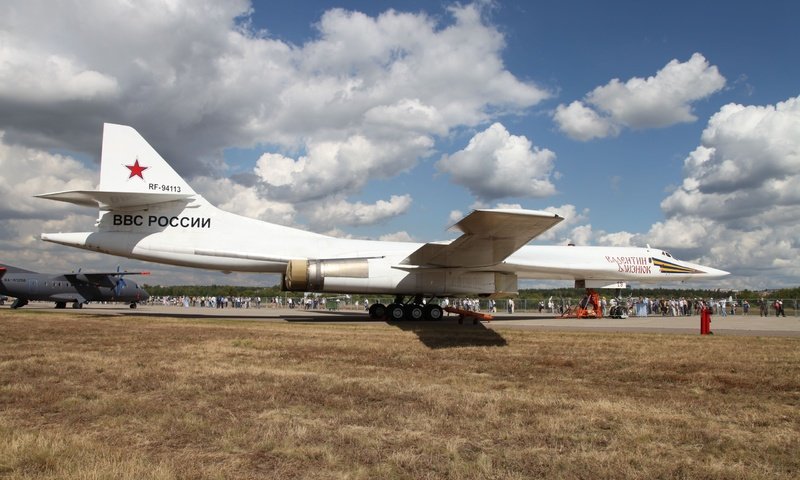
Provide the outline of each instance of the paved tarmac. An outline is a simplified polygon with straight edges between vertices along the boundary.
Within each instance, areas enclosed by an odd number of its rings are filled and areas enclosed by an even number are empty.
[[[20,310],[50,311],[127,316],[164,316],[185,318],[324,323],[358,323],[373,322],[363,310],[341,310],[337,311],[265,308],[230,308],[222,309],[152,305],[142,305],[135,309],[119,304],[89,304],[80,309],[55,310],[52,303],[32,302]],[[677,317],[652,316],[648,317],[631,317],[624,319],[603,318],[595,319],[562,318],[534,312],[518,312],[514,314],[498,313],[492,322],[481,322],[482,326],[489,329],[506,328],[538,329],[556,331],[642,332],[647,333],[699,334],[700,321],[699,316]],[[752,315],[712,316],[711,330],[717,335],[779,336],[800,336],[800,317],[761,317]],[[456,328],[468,328],[473,325],[467,319],[463,325],[457,325],[456,315],[443,318],[440,324],[451,324]],[[0,321],[3,311],[10,308],[6,305],[0,308]],[[415,322],[401,322],[411,326]]]

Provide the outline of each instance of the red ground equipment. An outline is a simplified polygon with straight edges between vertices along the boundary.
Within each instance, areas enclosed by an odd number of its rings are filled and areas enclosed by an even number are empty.
[[[578,306],[572,307],[563,314],[562,313],[562,318],[602,318],[602,311],[599,294],[595,289],[587,289],[586,291],[587,295],[583,298]]]

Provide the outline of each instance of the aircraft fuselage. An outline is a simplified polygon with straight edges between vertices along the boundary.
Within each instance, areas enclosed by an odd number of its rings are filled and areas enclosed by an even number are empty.
[[[99,219],[97,232],[43,234],[44,240],[103,253],[154,262],[213,270],[286,274],[288,261],[298,259],[322,262],[317,269],[329,270],[334,263],[340,267],[349,261],[351,269],[360,269],[360,275],[317,274],[325,280],[316,285],[321,292],[350,293],[387,293],[413,295],[421,291],[431,295],[502,295],[516,292],[516,279],[550,279],[583,281],[587,286],[602,287],[624,286],[625,282],[652,283],[706,278],[726,273],[711,268],[678,260],[660,249],[633,247],[570,246],[523,246],[500,263],[483,266],[471,266],[468,271],[450,267],[404,265],[403,261],[425,244],[336,238],[260,221],[228,213],[200,200],[204,214],[200,216],[181,215],[192,210],[181,201],[176,205],[163,205],[140,212],[104,212]]]
[[[134,303],[146,300],[150,296],[139,285],[130,280],[118,284],[118,279],[114,279],[109,275],[104,275],[106,285],[90,280],[86,274],[72,274],[60,275],[34,272],[3,265],[0,277],[0,293],[17,299],[14,305],[21,306],[32,300],[55,302],[57,306],[63,306],[67,303],[72,303],[77,307],[85,303],[93,301],[104,301]]]

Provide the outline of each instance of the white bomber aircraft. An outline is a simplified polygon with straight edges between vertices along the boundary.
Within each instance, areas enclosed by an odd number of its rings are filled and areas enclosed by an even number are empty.
[[[283,288],[290,291],[395,295],[394,304],[373,304],[368,311],[373,318],[440,319],[443,309],[430,300],[443,297],[473,295],[492,297],[516,295],[519,278],[574,280],[577,288],[624,288],[629,280],[646,283],[723,277],[729,272],[675,259],[663,250],[648,248],[572,246],[534,246],[525,244],[564,219],[545,211],[498,209],[475,210],[454,225],[463,233],[456,240],[426,243],[394,242],[336,238],[239,216],[216,208],[186,183],[137,131],[128,126],[104,124],[99,189],[48,193],[37,197],[100,208],[94,231],[74,233],[42,233],[42,240],[103,253],[154,262],[215,270],[283,274]]]

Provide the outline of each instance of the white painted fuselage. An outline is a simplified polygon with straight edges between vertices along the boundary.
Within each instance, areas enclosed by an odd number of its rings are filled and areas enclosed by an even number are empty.
[[[292,290],[349,293],[377,293],[422,296],[466,295],[504,296],[516,293],[518,278],[571,280],[586,287],[622,287],[628,282],[653,283],[723,277],[727,272],[679,260],[658,249],[625,247],[547,246],[525,245],[533,238],[562,220],[556,214],[526,210],[476,210],[455,225],[463,234],[453,241],[424,243],[379,241],[337,238],[248,218],[218,209],[194,191],[140,135],[130,127],[105,124],[100,185],[97,191],[54,192],[40,197],[100,208],[94,232],[42,233],[43,240],[102,253],[166,264],[227,271],[283,274],[285,288]]]
[[[421,293],[440,295],[494,294],[494,273],[513,274],[518,278],[589,281],[588,285],[613,287],[627,282],[658,283],[725,276],[727,272],[675,259],[659,249],[630,247],[570,246],[525,245],[498,264],[465,268],[404,265],[403,261],[425,244],[420,243],[365,240],[332,237],[248,218],[222,211],[201,199],[196,207],[165,204],[138,211],[102,212],[95,232],[42,234],[43,240],[119,256],[160,263],[223,271],[285,274],[288,261],[294,259],[314,259],[337,260],[360,259],[368,264],[368,277],[327,277],[323,291],[343,293],[389,293],[410,295]],[[654,258],[668,261],[686,271],[665,270],[654,262]]]

